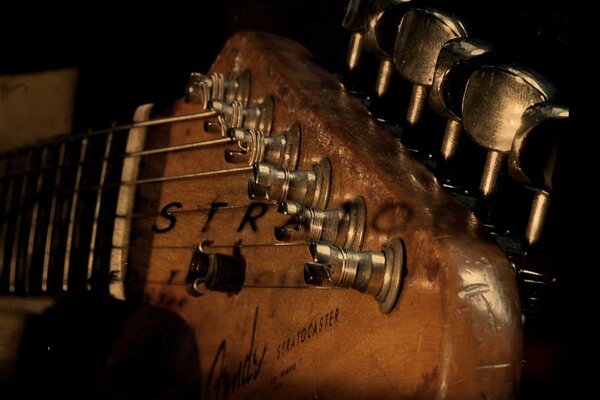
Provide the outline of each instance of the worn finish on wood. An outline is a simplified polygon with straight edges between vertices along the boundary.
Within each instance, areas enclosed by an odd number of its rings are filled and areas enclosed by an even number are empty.
[[[275,244],[273,228],[287,221],[272,205],[256,222],[258,231],[254,232],[248,224],[238,229],[249,204],[246,192],[250,172],[162,183],[148,200],[161,199],[154,214],[136,219],[133,246],[154,246],[151,251],[132,249],[130,287],[143,293],[147,300],[176,310],[195,328],[199,346],[204,396],[210,398],[509,398],[515,396],[519,383],[521,355],[521,330],[519,300],[512,269],[498,246],[484,236],[474,216],[444,191],[427,169],[412,158],[389,131],[370,118],[365,108],[345,90],[333,76],[315,64],[306,50],[289,40],[265,34],[241,33],[231,38],[213,65],[213,70],[229,74],[249,68],[252,73],[251,104],[268,95],[275,96],[274,133],[279,133],[297,121],[302,129],[300,169],[307,169],[327,155],[332,162],[333,180],[330,209],[362,195],[366,201],[368,225],[363,250],[379,250],[392,238],[401,237],[406,243],[408,270],[397,306],[388,316],[380,313],[373,298],[348,290],[274,289],[244,288],[236,295],[212,292],[196,299],[187,295],[183,285],[193,243],[211,239],[215,245],[241,243],[240,253],[247,259],[246,284],[301,286],[303,266],[310,259],[307,246],[249,246],[245,244]],[[224,147],[168,154],[164,166],[164,176],[234,167],[224,161]],[[169,146],[216,137],[203,132],[201,122],[187,122],[171,126]],[[181,202],[182,208],[170,208],[177,220],[174,229],[162,234],[152,234],[151,226],[165,227],[170,222],[155,213],[171,202]],[[219,210],[203,232],[211,202],[224,202],[233,208]],[[200,110],[181,101],[174,105],[176,115]],[[229,247],[208,247],[208,252],[234,253]],[[145,204],[143,192],[140,204]]]

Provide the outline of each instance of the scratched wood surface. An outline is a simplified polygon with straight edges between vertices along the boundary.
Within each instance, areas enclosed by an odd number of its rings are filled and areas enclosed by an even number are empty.
[[[514,398],[519,384],[521,356],[521,327],[518,294],[511,267],[499,247],[483,235],[476,219],[441,188],[429,171],[410,156],[389,131],[370,118],[365,108],[341,87],[335,77],[315,64],[309,52],[292,41],[267,34],[240,33],[229,40],[211,69],[229,74],[248,68],[252,71],[251,104],[268,94],[275,97],[274,135],[298,121],[302,130],[300,169],[307,169],[326,156],[332,161],[333,179],[329,209],[362,195],[366,201],[369,220],[363,250],[381,250],[391,238],[404,238],[407,251],[407,274],[396,308],[388,315],[381,314],[374,299],[352,290],[278,289],[244,288],[236,295],[212,292],[198,298],[188,296],[183,285],[193,244],[206,240],[215,241],[209,252],[233,253],[230,244],[239,243],[247,263],[246,284],[269,286],[302,286],[303,265],[310,259],[307,246],[274,246],[273,227],[285,221],[271,204],[256,222],[256,232],[250,224],[240,225],[251,202],[247,196],[248,173],[166,182],[141,188],[135,225],[129,280],[130,293],[143,295],[146,300],[175,310],[194,327],[198,340],[204,398],[338,398]],[[145,161],[144,176],[159,173],[165,176],[235,167],[224,161],[224,146],[169,154],[163,160]],[[169,146],[214,138],[197,121],[173,125],[168,135]],[[154,234],[151,226],[166,227],[172,222],[156,213],[171,202],[180,202],[181,208],[171,207],[177,223],[168,233]],[[228,208],[219,210],[206,227],[208,212],[213,201],[228,203]],[[198,111],[197,107],[178,101],[174,107],[175,115]],[[166,133],[151,132],[148,147],[164,145]],[[269,245],[243,247],[246,243]]]

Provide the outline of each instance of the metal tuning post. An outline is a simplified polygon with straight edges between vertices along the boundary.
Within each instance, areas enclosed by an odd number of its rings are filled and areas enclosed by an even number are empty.
[[[274,111],[274,101],[273,97],[269,96],[254,107],[245,108],[241,102],[235,101],[229,104],[224,101],[216,100],[209,101],[208,107],[219,114],[218,121],[205,121],[204,128],[207,132],[214,133],[221,133],[222,136],[226,136],[228,129],[237,128],[246,128],[259,130],[266,135],[270,135],[272,126]]]
[[[373,296],[379,304],[379,310],[383,313],[388,313],[392,311],[399,297],[405,271],[405,251],[404,242],[400,239],[392,239],[384,250],[380,252],[366,251],[362,252],[344,249],[336,245],[319,242],[313,242],[308,246],[314,262],[306,263],[304,269],[304,279],[306,284],[318,286],[351,288]]]
[[[434,9],[426,8],[413,8],[405,13],[400,23],[394,49],[394,62],[397,70],[401,76],[414,84],[410,101],[407,112],[406,119],[410,125],[415,125],[418,121],[427,100],[428,90],[433,83],[437,58],[443,45],[449,40],[468,35],[461,21]]]
[[[196,297],[203,295],[208,291],[216,291],[236,294],[240,292],[244,284],[246,267],[246,263],[244,258],[240,256],[217,254],[207,254],[203,249],[211,244],[208,240],[199,244],[194,247],[188,273],[186,279],[186,289],[189,294]]]
[[[458,146],[462,129],[462,103],[467,82],[472,73],[480,66],[484,55],[489,55],[493,50],[493,45],[478,39],[467,37],[461,37],[446,42],[440,50],[435,69],[432,86],[429,91],[429,104],[431,109],[439,115],[448,119],[441,149],[442,160],[449,161],[454,155]]]
[[[238,101],[244,106],[248,104],[250,89],[250,70],[245,70],[244,72],[230,79],[225,79],[224,75],[220,73],[212,73],[207,75],[195,72],[191,73],[186,89],[186,102],[194,104],[201,104],[204,109],[208,109],[210,100],[215,100],[224,101],[229,104]]]
[[[280,135],[267,137],[263,132],[259,130],[239,128],[233,128],[228,131],[229,137],[238,142],[240,150],[225,150],[225,160],[232,163],[245,163],[252,165],[258,162],[264,162],[272,164],[278,167],[294,170],[297,168],[300,152],[301,131],[299,124],[293,124],[289,129]]]
[[[520,124],[522,114],[531,105],[551,99],[554,95],[554,87],[535,72],[503,65],[484,65],[472,74],[466,85],[462,109],[464,129],[478,145],[487,149],[488,153],[480,185],[480,191],[484,198],[488,197],[495,191],[497,178],[503,166]]]
[[[329,159],[325,158],[310,171],[291,171],[287,169],[277,167],[271,164],[260,162],[253,165],[253,177],[249,179],[248,192],[250,199],[271,201],[277,203],[287,200],[295,201],[307,206],[320,209],[326,208],[329,197],[331,185],[331,165]]]
[[[394,66],[392,57],[397,28],[402,17],[412,3],[411,0],[373,0],[369,2],[361,1],[351,1],[348,6],[343,24],[348,29],[354,31],[351,38],[347,60],[348,68],[352,71],[358,64],[361,52],[365,50],[379,58],[380,62],[375,85],[375,93],[377,97],[382,97],[388,90],[394,71]],[[363,24],[359,29],[359,23]]]
[[[363,31],[366,24],[368,10],[371,0],[350,0],[347,6],[342,25],[345,29],[352,32],[347,57],[347,66],[350,71],[354,70],[359,63],[362,51],[364,35]]]
[[[361,250],[366,227],[366,205],[363,197],[359,197],[353,201],[345,204],[343,208],[327,210],[314,209],[293,201],[283,201],[278,208],[278,212],[293,217],[285,226],[275,228],[275,236],[277,240],[284,241],[327,242],[353,250]]]
[[[509,156],[509,173],[513,178],[535,192],[532,206],[525,234],[526,243],[531,246],[538,242],[541,237],[545,218],[550,202],[550,198],[553,188],[553,178],[559,135],[563,134],[568,131],[569,109],[549,102],[535,104],[528,108],[524,113],[521,120],[521,124],[515,136]]]

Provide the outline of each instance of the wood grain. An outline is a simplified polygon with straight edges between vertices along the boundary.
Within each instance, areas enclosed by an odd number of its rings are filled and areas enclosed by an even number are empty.
[[[521,318],[518,293],[510,264],[497,245],[485,236],[473,215],[442,189],[430,172],[409,154],[387,129],[371,119],[366,109],[342,87],[333,75],[319,67],[305,49],[290,40],[271,35],[247,32],[232,36],[216,60],[211,70],[231,74],[250,67],[252,74],[251,102],[272,94],[275,98],[274,134],[278,134],[297,121],[302,128],[301,169],[306,169],[328,156],[334,169],[330,209],[362,195],[367,203],[368,225],[363,250],[381,250],[392,237],[405,239],[407,252],[407,274],[398,303],[389,315],[380,314],[374,299],[352,290],[270,289],[246,288],[236,295],[212,292],[198,298],[188,296],[183,285],[192,250],[185,247],[208,239],[218,244],[274,244],[273,227],[285,221],[271,205],[265,216],[257,220],[258,232],[247,226],[237,231],[249,201],[246,192],[249,173],[167,182],[140,193],[140,204],[159,204],[155,211],[175,200],[184,205],[174,213],[178,220],[174,229],[164,234],[153,234],[150,226],[169,222],[158,215],[135,219],[129,290],[143,294],[147,301],[176,310],[196,329],[199,350],[204,398],[512,398],[517,395],[521,360]],[[263,285],[302,285],[303,264],[310,259],[307,246],[249,247],[239,249],[247,261],[247,282]],[[164,176],[234,167],[224,161],[224,147],[168,154],[164,160]],[[169,146],[214,138],[203,131],[201,121],[173,124],[168,137]],[[201,232],[213,200],[240,207],[217,212],[206,231]],[[175,115],[198,111],[197,107],[178,101],[174,106]],[[231,247],[209,250],[232,254]]]

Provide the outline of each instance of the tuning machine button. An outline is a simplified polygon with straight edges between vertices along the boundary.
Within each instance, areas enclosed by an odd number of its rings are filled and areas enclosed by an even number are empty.
[[[319,242],[313,242],[308,246],[314,262],[306,263],[304,269],[304,279],[307,284],[318,286],[352,288],[361,292],[374,296],[379,305],[379,310],[383,313],[390,313],[398,300],[405,271],[405,253],[404,242],[400,239],[393,239],[383,251],[379,252],[366,251],[362,252],[345,249],[337,245]]]
[[[285,226],[275,228],[275,236],[277,240],[284,241],[326,242],[335,244],[347,249],[358,250],[362,247],[366,226],[366,206],[363,198],[359,197],[353,201],[345,204],[343,208],[326,210],[314,209],[293,201],[283,201],[278,208],[278,212],[293,217]]]
[[[295,201],[312,208],[324,209],[327,205],[329,197],[331,184],[331,165],[329,159],[324,158],[320,163],[314,166],[312,170],[308,171],[291,171],[287,169],[277,167],[271,164],[260,162],[253,165],[253,177],[249,180],[248,193],[250,199],[271,201],[279,203],[285,200],[290,200]]]
[[[212,242],[206,241],[199,244],[194,247],[188,273],[186,277],[186,289],[189,294],[196,297],[203,295],[208,291],[219,291],[234,294],[239,293],[244,284],[246,267],[246,263],[244,258],[240,256],[220,254],[208,254],[204,251],[204,247],[209,246]]]
[[[468,80],[465,90],[462,109],[464,129],[478,145],[487,149],[488,153],[480,185],[480,190],[485,199],[495,191],[496,181],[508,153],[511,149],[514,137],[518,130],[523,112],[531,105],[551,99],[554,93],[553,86],[534,72],[503,65],[484,65],[475,71]]]
[[[204,127],[207,132],[214,133],[220,133],[226,137],[227,130],[233,128],[247,128],[261,131],[264,135],[270,135],[274,113],[274,99],[270,96],[260,103],[253,107],[244,108],[241,102],[235,101],[228,105],[225,101],[214,100],[209,102],[209,108],[219,113],[218,121],[205,121]]]
[[[428,88],[433,84],[436,62],[442,46],[449,40],[468,35],[461,21],[436,10],[428,8],[413,8],[405,13],[400,23],[394,49],[394,60],[397,71],[403,77],[414,84],[406,118],[410,125],[415,125],[418,121],[427,98]]]
[[[203,108],[208,109],[210,100],[224,101],[229,104],[235,101],[239,102],[245,107],[248,103],[250,88],[250,71],[246,70],[239,75],[231,79],[225,79],[223,74],[219,73],[212,73],[207,75],[195,72],[190,74],[190,78],[186,87],[186,102],[194,104],[201,104]]]
[[[508,163],[510,175],[519,182],[535,192],[532,206],[525,234],[525,239],[530,246],[535,244],[540,239],[553,188],[553,177],[559,136],[568,130],[569,109],[549,102],[534,104],[523,113],[520,126],[513,141]]]
[[[290,128],[281,135],[268,137],[260,130],[237,128],[230,129],[228,133],[230,137],[238,142],[240,150],[225,150],[225,160],[232,163],[245,163],[252,165],[258,162],[265,162],[283,168],[296,170],[299,159],[301,134],[299,124],[293,124]]]
[[[355,30],[351,38],[347,61],[348,67],[352,72],[358,64],[361,52],[366,51],[376,56],[380,62],[375,85],[375,93],[377,97],[382,97],[388,90],[394,71],[394,66],[392,58],[397,29],[400,20],[412,2],[408,0],[375,0],[368,2],[350,2],[347,11],[343,24],[348,30]],[[358,30],[358,24],[362,23],[362,29]]]
[[[481,40],[469,37],[460,37],[447,42],[442,46],[437,59],[432,85],[429,91],[429,104],[432,110],[442,117],[447,118],[446,128],[441,149],[442,160],[448,161],[453,157],[458,146],[462,129],[462,104],[467,82],[472,73],[480,66],[485,59],[484,55],[489,55],[493,50],[493,46]]]

